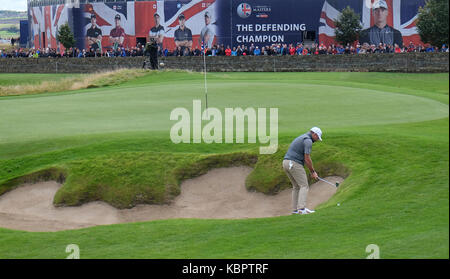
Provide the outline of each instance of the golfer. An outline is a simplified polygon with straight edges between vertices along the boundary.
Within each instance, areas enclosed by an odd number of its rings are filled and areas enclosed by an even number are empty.
[[[298,137],[291,143],[283,161],[283,168],[290,180],[293,186],[292,195],[292,202],[293,210],[292,214],[308,214],[316,212],[305,207],[306,205],[309,188],[308,182],[304,166],[305,162],[310,171],[312,178],[318,180],[318,175],[314,169],[310,155],[312,150],[312,144],[318,140],[322,141],[322,133],[321,129],[317,127],[312,127],[310,131]]]

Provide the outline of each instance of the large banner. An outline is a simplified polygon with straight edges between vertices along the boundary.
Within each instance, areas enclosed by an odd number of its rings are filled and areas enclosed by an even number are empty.
[[[143,45],[151,39],[155,39],[162,50],[169,49],[201,48],[202,43],[209,48],[216,44],[227,46],[247,45],[266,46],[274,43],[295,44],[307,40],[327,44],[335,43],[335,27],[334,22],[339,16],[343,8],[349,6],[359,14],[363,31],[360,38],[361,43],[376,44],[382,43],[403,45],[411,43],[421,43],[416,27],[418,9],[425,4],[425,0],[250,0],[168,0],[164,1],[131,1],[82,4],[76,8],[68,8],[64,5],[57,5],[41,7],[30,7],[29,12],[31,34],[35,47],[48,47],[57,48],[56,33],[60,25],[68,21],[73,29],[77,40],[77,47],[81,49],[108,50],[116,50],[121,47],[132,48],[138,44]]]
[[[295,43],[303,41],[303,35],[305,31],[313,31],[317,29],[318,23],[318,18],[321,8],[321,1],[313,0],[281,0],[277,1],[263,0],[259,1],[253,0],[233,0],[231,9],[231,31],[232,45],[248,45],[252,44],[262,46],[270,45],[274,43]]]
[[[378,45],[380,43],[386,43],[392,45],[397,44],[400,46],[412,42],[415,44],[421,43],[416,27],[417,16],[419,7],[424,6],[426,0],[387,0],[383,1],[375,0],[342,1],[338,0],[326,0],[323,4],[320,19],[319,36],[319,40],[327,44],[334,42],[335,30],[334,21],[340,16],[340,11],[349,4],[361,17],[361,22],[363,29],[360,38],[360,43],[365,43]],[[386,33],[393,33],[393,36],[386,36]]]

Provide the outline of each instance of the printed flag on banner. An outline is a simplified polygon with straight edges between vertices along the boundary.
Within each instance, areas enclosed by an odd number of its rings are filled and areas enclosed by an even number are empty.
[[[422,43],[416,27],[417,16],[419,7],[425,5],[425,0],[412,1],[402,0],[386,0],[382,1],[376,0],[361,0],[356,3],[350,2],[351,6],[361,17],[361,24],[365,30],[374,26],[374,15],[372,7],[375,2],[380,2],[382,6],[386,5],[388,9],[386,20],[387,25],[393,29],[393,32],[399,31],[402,37],[404,44],[409,44],[410,41],[416,44]],[[320,18],[319,35],[319,41],[328,44],[335,43],[334,39],[335,37],[334,29],[335,29],[334,21],[338,19],[340,12],[349,2],[343,3],[345,1],[331,0],[326,0],[323,5]]]
[[[31,28],[31,37],[33,40],[35,48],[50,48],[64,50],[64,47],[57,42],[56,37],[60,26],[68,22],[68,10],[67,6],[63,5],[52,5],[54,6],[31,7],[29,11],[30,15]]]
[[[94,47],[103,46],[103,50],[108,49],[115,49],[118,47],[134,47],[136,44],[135,36],[134,7],[134,2],[112,2],[108,3],[99,3],[85,4],[83,9],[84,11],[84,32],[87,49]],[[101,39],[96,46],[90,38],[97,37],[101,35]]]

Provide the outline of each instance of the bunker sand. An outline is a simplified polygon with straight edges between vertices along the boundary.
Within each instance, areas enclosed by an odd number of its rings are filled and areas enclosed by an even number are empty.
[[[286,189],[275,195],[267,195],[256,192],[249,192],[245,187],[245,180],[252,170],[249,166],[213,169],[204,175],[184,181],[181,186],[181,194],[169,205],[139,205],[131,209],[118,210],[104,202],[92,202],[76,207],[54,207],[52,203],[55,194],[61,185],[53,181],[43,182],[32,184],[25,184],[5,194],[0,197],[0,227],[28,231],[56,231],[82,228],[100,225],[123,223],[175,218],[214,218],[229,219],[252,218],[281,216],[291,214],[291,189]],[[327,201],[336,191],[335,187],[320,181],[310,186],[307,206],[312,209],[318,205]],[[339,177],[326,177],[328,181],[341,183],[343,179]]]

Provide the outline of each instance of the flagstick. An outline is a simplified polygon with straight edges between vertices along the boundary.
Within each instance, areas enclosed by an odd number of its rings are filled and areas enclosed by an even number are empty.
[[[204,69],[204,74],[205,90],[206,107],[206,116],[207,114],[208,104],[207,87],[206,70],[206,57],[205,59],[206,53],[206,47],[203,51]]]

